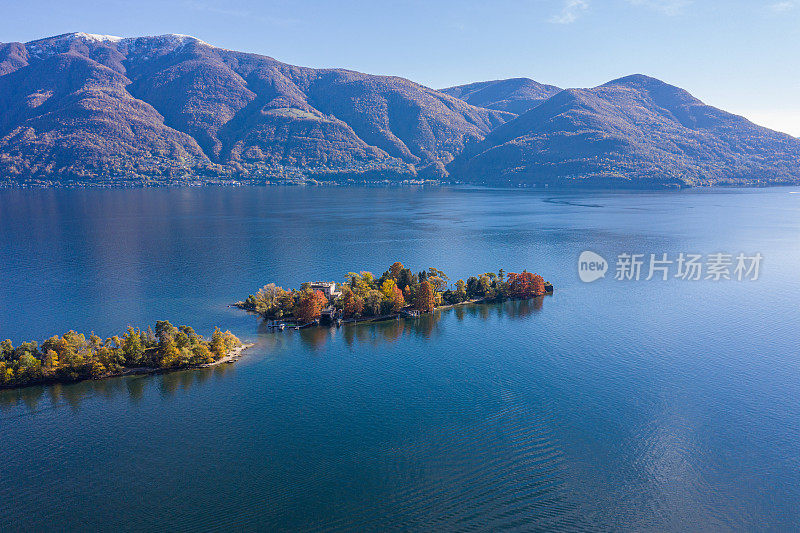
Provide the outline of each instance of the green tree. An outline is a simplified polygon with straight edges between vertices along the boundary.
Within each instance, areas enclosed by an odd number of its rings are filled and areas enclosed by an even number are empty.
[[[399,288],[405,293],[407,288],[416,284],[417,282],[416,277],[412,274],[411,269],[403,268],[400,272],[396,281]]]
[[[15,374],[17,382],[24,383],[31,383],[41,381],[42,377],[42,365],[40,360],[36,358],[31,352],[25,352],[16,362]]]
[[[10,339],[6,339],[0,343],[0,361],[10,361],[11,355],[13,354],[14,350],[12,343]]]
[[[364,314],[368,316],[376,316],[381,314],[382,310],[382,304],[384,300],[383,294],[379,291],[374,289],[368,291],[364,297]]]
[[[468,299],[466,287],[465,283],[462,279],[458,279],[456,283],[456,288],[454,292],[454,296],[457,303],[463,302]]]
[[[129,326],[122,339],[122,351],[127,365],[132,366],[137,366],[142,364],[145,352],[145,347],[142,341],[140,332]]]

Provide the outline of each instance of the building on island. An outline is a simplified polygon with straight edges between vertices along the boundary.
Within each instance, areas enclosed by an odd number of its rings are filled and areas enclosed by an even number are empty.
[[[321,311],[320,322],[322,324],[330,324],[337,320],[339,316],[339,311],[332,305],[331,305]]]
[[[311,282],[310,286],[312,290],[318,290],[322,292],[329,300],[337,297],[341,295],[341,291],[337,291],[336,282]]]

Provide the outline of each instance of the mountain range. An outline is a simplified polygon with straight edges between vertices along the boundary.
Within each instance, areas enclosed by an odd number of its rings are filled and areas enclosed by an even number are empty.
[[[76,184],[129,185],[239,181],[258,183],[352,182],[433,179],[496,185],[574,185],[635,187],[734,184],[800,183],[800,139],[754,125],[745,119],[704,104],[683,90],[647,76],[629,76],[592,89],[563,89],[524,78],[474,83],[438,91],[399,77],[370,75],[341,69],[314,69],[290,65],[265,56],[220,49],[193,37],[178,35],[126,38],[80,33],[72,33],[25,43],[0,43],[0,184]]]
[[[562,90],[555,86],[542,84],[527,78],[511,78],[513,79],[498,80],[479,82],[442,89],[441,92],[463,100],[468,103],[475,106],[509,112],[519,115],[537,106]]]

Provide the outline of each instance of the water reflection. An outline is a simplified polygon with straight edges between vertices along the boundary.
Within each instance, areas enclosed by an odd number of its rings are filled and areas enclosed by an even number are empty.
[[[61,383],[42,386],[33,386],[16,389],[0,390],[0,411],[7,411],[18,406],[23,406],[31,413],[66,406],[76,412],[80,409],[82,402],[87,399],[100,397],[109,400],[126,395],[132,403],[137,404],[147,395],[148,391],[155,390],[163,397],[174,397],[179,391],[186,392],[193,387],[207,382],[212,378],[221,379],[233,371],[233,365],[223,364],[212,367],[191,369],[153,375],[143,374],[65,384]]]
[[[436,338],[440,333],[440,322],[444,316],[453,316],[459,321],[469,318],[479,318],[485,321],[494,318],[522,319],[541,311],[545,296],[529,300],[511,301],[489,304],[461,305],[427,314],[417,318],[403,318],[372,322],[350,323],[337,327],[315,327],[298,330],[272,331],[264,322],[259,329],[263,339],[267,340],[276,350],[289,347],[293,335],[297,335],[301,344],[306,348],[316,352],[322,350],[328,342],[341,335],[345,343],[351,347],[358,343],[377,347],[384,343],[394,343],[406,336],[412,336],[430,340]]]
[[[394,343],[409,335],[429,341],[440,337],[443,317],[453,316],[460,322],[467,318],[494,319],[523,319],[541,310],[545,296],[531,300],[513,301],[492,304],[462,305],[442,310],[416,318],[404,318],[373,322],[346,324],[340,327],[314,327],[297,330],[274,331],[263,321],[258,326],[259,341],[257,352],[271,354],[286,353],[296,347],[298,341],[306,349],[312,352],[321,352],[329,342],[340,336],[349,347],[360,344],[376,348],[386,343]],[[57,384],[0,391],[0,409],[5,411],[18,406],[23,406],[30,412],[66,406],[77,412],[85,399],[99,397],[110,400],[125,395],[132,403],[137,404],[145,398],[149,391],[154,391],[164,398],[169,398],[203,384],[214,378],[221,379],[234,370],[236,366],[224,364],[212,367],[183,370],[154,375],[131,375],[122,377],[68,384]]]

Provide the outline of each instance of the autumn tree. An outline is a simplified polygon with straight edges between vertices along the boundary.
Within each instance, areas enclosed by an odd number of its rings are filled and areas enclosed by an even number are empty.
[[[159,366],[166,368],[180,366],[181,353],[171,332],[163,332],[160,336],[158,349],[157,353]]]
[[[219,328],[216,327],[210,342],[207,347],[210,351],[212,356],[215,360],[219,360],[229,354],[233,349],[241,344],[241,341],[229,331],[222,332]],[[199,354],[204,355],[204,350],[198,350]]]
[[[49,378],[54,376],[59,366],[59,362],[57,352],[51,348],[46,351],[43,361],[42,371],[44,376]]]
[[[370,288],[374,287],[375,283],[375,278],[373,273],[368,271],[361,271],[359,274],[364,283]]]
[[[42,376],[42,364],[40,360],[35,357],[32,353],[27,352],[16,361],[15,377],[19,382],[38,381]]]
[[[214,357],[208,346],[204,343],[200,343],[192,347],[192,364],[203,364],[210,363],[214,361]]]
[[[381,287],[381,292],[383,293],[384,297],[390,304],[390,310],[393,312],[397,312],[405,306],[405,300],[402,292],[397,286],[394,280],[389,279],[384,282]]]
[[[435,304],[435,298],[433,286],[426,280],[424,280],[417,286],[415,296],[414,307],[419,310],[425,312],[430,312],[434,310]]]
[[[140,332],[129,326],[122,340],[122,348],[126,363],[129,365],[134,366],[140,364],[143,358],[145,346],[142,340]]]
[[[256,294],[254,298],[254,310],[266,316],[274,315],[278,308],[278,304],[282,295],[285,291],[273,283],[271,283],[261,288]]]
[[[223,334],[219,328],[215,328],[215,330],[211,338],[211,342],[209,348],[212,355],[216,360],[223,358],[227,353],[227,347],[224,338]]]
[[[54,336],[44,341],[41,348],[34,342],[21,343],[16,349],[8,340],[0,344],[0,385],[5,386],[27,385],[48,380],[70,381],[91,378],[95,379],[119,373],[127,366],[148,366],[174,368],[210,362],[214,359],[210,348],[212,344],[200,337],[191,327],[183,326],[176,328],[166,321],[156,323],[156,335],[149,328],[146,334],[130,327],[123,337],[115,336],[104,340],[92,333],[88,338],[71,330],[62,336]],[[242,343],[229,332],[215,333],[214,348],[224,354]]]
[[[521,273],[509,272],[507,276],[507,280],[509,288],[509,296],[517,298],[524,298],[528,290],[527,286],[526,275],[525,277],[526,272]]]
[[[359,273],[349,272],[346,277],[351,289],[359,296],[365,298],[367,293],[374,288],[374,277],[372,273],[363,271]]]
[[[442,271],[431,266],[428,271],[428,280],[430,281],[431,278],[438,278],[446,282],[448,281],[449,281],[449,277]]]
[[[364,314],[370,316],[376,316],[381,314],[382,310],[382,304],[384,300],[383,294],[378,290],[373,289],[368,291],[364,297]]]
[[[380,290],[383,294],[386,299],[391,299],[394,291],[397,287],[396,283],[393,279],[389,279],[384,281],[380,287]]]
[[[533,289],[533,295],[538,296],[544,295],[546,291],[545,284],[543,277],[534,273],[532,281]]]
[[[342,313],[345,318],[352,318],[361,316],[364,306],[364,300],[353,292],[349,287],[346,287],[341,298]]]
[[[528,299],[545,294],[545,288],[543,278],[537,274],[533,274],[524,270],[522,273],[508,273],[508,279],[509,291],[511,296],[517,298],[523,298]]]
[[[393,280],[397,281],[399,279],[400,275],[404,268],[401,262],[395,262],[389,267],[389,272]]]
[[[465,282],[461,278],[455,282],[455,290],[450,292],[450,303],[459,303],[463,302],[468,299],[467,291]]]
[[[0,343],[0,361],[10,361],[14,350],[12,342],[9,338]]]
[[[292,311],[295,305],[296,295],[294,291],[284,291],[278,296],[277,303],[278,309],[276,310],[275,315],[276,318],[280,318],[286,314]]]
[[[309,290],[303,291],[297,302],[294,311],[294,315],[299,321],[309,322],[319,318],[322,310],[328,305],[328,301],[324,294],[318,290]]]
[[[398,287],[394,287],[393,294],[391,299],[392,305],[392,311],[396,312],[400,311],[406,304],[405,297],[404,299],[403,293]]]

